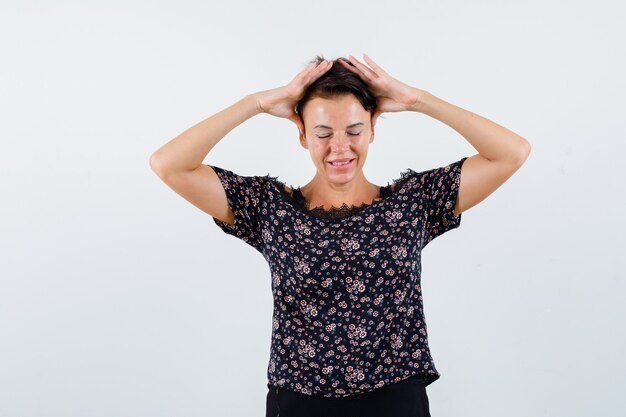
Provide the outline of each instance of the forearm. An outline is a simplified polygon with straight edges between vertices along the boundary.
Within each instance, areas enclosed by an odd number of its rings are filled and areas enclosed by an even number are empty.
[[[257,107],[256,96],[252,94],[245,97],[223,110],[194,125],[164,145],[151,155],[150,162],[153,169],[161,176],[171,172],[191,171],[201,165],[207,155],[214,146],[233,129],[248,119],[261,112]]]
[[[492,161],[499,160],[520,161],[527,157],[530,147],[528,141],[517,134],[483,117],[445,101],[424,90],[420,90],[420,98],[416,104],[411,110],[428,115],[448,125],[460,134],[483,156]]]

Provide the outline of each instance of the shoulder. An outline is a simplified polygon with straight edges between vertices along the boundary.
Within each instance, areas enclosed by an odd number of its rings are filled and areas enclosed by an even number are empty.
[[[444,183],[448,184],[458,179],[463,163],[468,157],[463,157],[463,158],[448,164],[420,171],[409,169],[402,174],[407,177],[407,181],[414,187],[425,187],[423,188],[441,187],[443,182]]]
[[[406,168],[404,171],[400,172],[398,177],[394,179],[387,185],[392,193],[397,191],[400,192],[406,192],[406,190],[411,190],[419,187],[424,181],[423,176],[424,172],[418,172],[410,168]]]
[[[263,188],[268,186],[273,178],[269,174],[265,175],[244,175],[222,167],[206,164],[213,169],[222,181],[224,184],[235,186],[245,186],[259,188]]]

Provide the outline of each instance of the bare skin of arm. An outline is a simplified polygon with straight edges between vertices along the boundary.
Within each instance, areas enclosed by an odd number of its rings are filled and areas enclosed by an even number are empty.
[[[518,170],[528,157],[531,147],[527,140],[502,126],[483,117],[445,101],[426,91],[408,85],[392,77],[368,56],[363,54],[367,66],[350,54],[350,63],[340,62],[342,66],[360,76],[378,98],[378,106],[372,117],[374,126],[378,115],[384,112],[413,111],[423,113],[440,121],[457,131],[477,150],[478,154],[468,157],[461,167],[461,180],[454,212],[457,215],[478,204],[498,188]]]
[[[236,127],[257,114],[264,113],[288,119],[295,123],[302,133],[304,128],[299,117],[295,114],[294,107],[303,95],[307,87],[329,69],[332,64],[327,63],[312,64],[297,74],[290,83],[284,86],[251,94],[241,99],[232,105],[189,128],[154,152],[150,157],[150,165],[154,172],[171,188],[181,196],[206,213],[228,224],[234,224],[234,216],[227,200],[225,191],[215,171],[210,167],[203,164],[204,159],[217,143]]]
[[[163,146],[150,156],[150,164],[153,170],[161,179],[165,183],[178,194],[206,213],[230,224],[234,224],[234,217],[226,199],[226,195],[217,175],[211,167],[203,164],[204,159],[211,149],[233,129],[261,111],[257,106],[255,95],[249,95],[218,113],[202,121],[188,129]]]
[[[528,157],[531,147],[527,140],[502,126],[483,117],[445,101],[425,91],[420,90],[418,102],[410,110],[426,114],[444,123],[458,132],[477,150],[478,154],[469,157],[464,163],[461,170],[461,180],[454,212],[455,216],[465,211],[483,200],[497,189],[517,171]]]

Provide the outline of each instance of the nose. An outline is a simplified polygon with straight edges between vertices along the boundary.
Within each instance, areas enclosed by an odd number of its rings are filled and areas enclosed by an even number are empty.
[[[331,150],[336,154],[342,154],[348,147],[350,139],[345,133],[340,132],[333,135],[330,142]]]

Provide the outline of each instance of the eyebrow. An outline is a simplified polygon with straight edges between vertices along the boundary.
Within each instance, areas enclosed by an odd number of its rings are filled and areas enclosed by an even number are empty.
[[[314,129],[319,128],[331,129],[333,128],[325,125],[319,124],[315,126]],[[351,124],[346,127],[347,128],[353,127],[359,125],[364,125],[364,123],[360,122],[356,122],[352,124]]]

